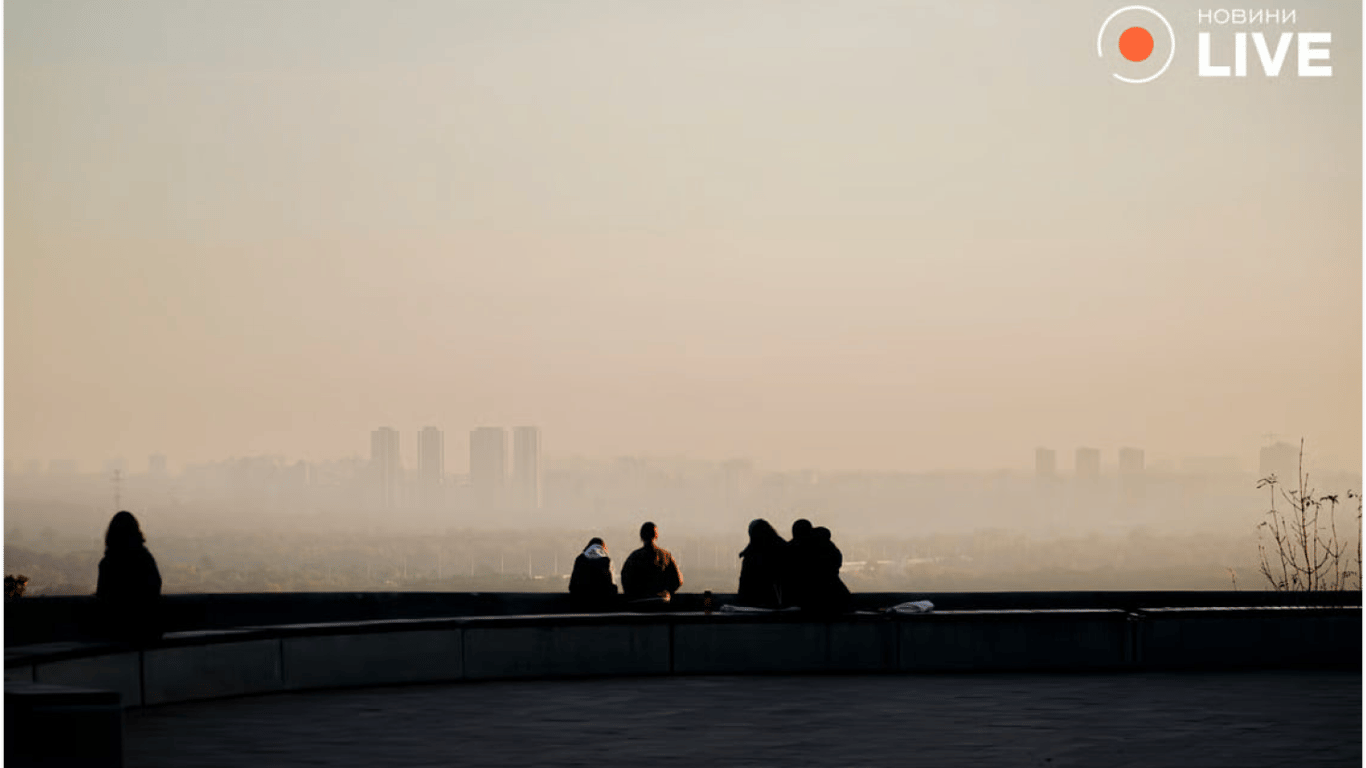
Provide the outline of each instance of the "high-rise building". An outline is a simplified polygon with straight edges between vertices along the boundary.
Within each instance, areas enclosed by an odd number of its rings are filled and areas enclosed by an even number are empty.
[[[469,470],[472,499],[477,514],[486,514],[500,510],[504,504],[504,492],[507,474],[506,469],[506,430],[500,427],[480,427],[470,432],[470,449]]]
[[[1119,483],[1121,492],[1124,498],[1130,501],[1136,501],[1144,495],[1145,477],[1145,458],[1143,449],[1125,447],[1119,450],[1118,458]]]
[[[1272,445],[1261,448],[1259,459],[1259,478],[1264,478],[1274,474],[1279,482],[1286,488],[1293,487],[1297,488],[1299,483],[1299,448],[1292,444],[1278,441]]]
[[[382,509],[394,509],[399,506],[402,475],[402,466],[400,456],[400,439],[398,430],[388,427],[382,427],[372,432],[371,441],[371,473],[372,487],[378,507]]]
[[[417,452],[417,493],[419,504],[427,508],[432,508],[440,505],[444,475],[444,434],[437,427],[425,427],[418,433]]]
[[[542,501],[541,486],[541,435],[539,427],[529,426],[522,426],[513,428],[513,451],[512,482],[513,502],[517,509],[524,511],[538,510]]]
[[[1093,448],[1080,447],[1075,450],[1075,474],[1077,478],[1090,479],[1097,479],[1100,474],[1100,450]]]
[[[1144,471],[1144,450],[1135,448],[1121,448],[1118,453],[1118,468],[1121,476],[1135,476],[1142,475]]]
[[[166,474],[167,466],[166,456],[162,454],[154,454],[149,456],[148,461],[148,473],[155,476],[163,476]]]
[[[1035,450],[1035,473],[1036,477],[1053,477],[1056,473],[1056,453],[1054,450],[1040,447]]]

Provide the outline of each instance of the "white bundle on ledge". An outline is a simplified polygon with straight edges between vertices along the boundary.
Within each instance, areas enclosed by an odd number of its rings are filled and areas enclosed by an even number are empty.
[[[927,600],[918,600],[899,604],[887,609],[887,612],[892,612],[908,614],[926,613],[932,611],[934,607],[932,602]]]

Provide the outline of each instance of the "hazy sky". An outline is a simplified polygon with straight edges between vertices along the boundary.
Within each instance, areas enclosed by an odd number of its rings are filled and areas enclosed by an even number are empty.
[[[1178,42],[1172,70],[1148,85],[1120,84],[1094,50],[1101,21],[1122,3],[507,0],[475,2],[152,1],[126,4],[16,0],[5,3],[5,456],[79,459],[90,470],[107,457],[169,453],[172,464],[259,452],[314,459],[367,453],[371,428],[399,427],[410,462],[416,430],[431,423],[447,430],[447,470],[465,471],[467,430],[483,424],[540,424],[548,454],[746,456],[769,468],[963,469],[1028,466],[1035,445],[1055,446],[1066,469],[1076,445],[1146,447],[1150,456],[1238,455],[1250,469],[1263,432],[1305,438],[1322,462],[1359,468],[1362,436],[1361,4],[1298,1],[1296,31],[1331,31],[1332,78],[1281,77],[1197,78],[1195,34],[1208,30],[1226,64],[1234,28],[1198,25],[1195,4],[1166,3]]]

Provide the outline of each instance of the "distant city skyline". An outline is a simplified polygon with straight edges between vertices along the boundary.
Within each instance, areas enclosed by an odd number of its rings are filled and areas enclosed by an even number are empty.
[[[999,463],[934,461],[900,463],[880,462],[864,465],[842,462],[798,464],[765,460],[762,456],[740,453],[687,451],[680,445],[628,446],[619,451],[595,452],[558,440],[551,456],[611,459],[620,456],[685,456],[693,459],[718,462],[741,458],[778,470],[791,471],[803,470],[897,472],[1013,471],[1038,473],[1044,442],[1013,438],[1008,442],[1019,447],[1014,455]],[[160,461],[171,466],[210,461],[232,456],[269,455],[289,456],[310,461],[327,461],[372,455],[373,447],[352,439],[331,451],[308,451],[286,446],[310,442],[306,436],[296,436],[269,447],[257,443],[213,454],[205,449],[180,453],[160,444],[136,453],[82,454],[73,451],[38,457],[7,452],[11,467],[29,470],[35,460],[45,469],[54,461],[66,470],[72,460],[84,471],[91,471],[112,461],[128,460],[128,456],[161,456]],[[1224,450],[1200,449],[1186,450],[1161,443],[1144,449],[1150,463],[1179,465],[1186,464],[1218,466],[1232,462],[1245,469],[1258,466],[1260,449],[1290,438],[1297,447],[1301,436],[1272,434],[1251,429],[1242,432],[1239,440],[1216,441]],[[1100,447],[1097,440],[1082,434],[1072,446],[1064,441],[1048,442],[1045,449],[1056,452],[1053,459],[1056,472],[1071,471],[1075,464],[1075,450],[1094,450],[1104,457],[1103,464],[1113,469],[1118,460],[1117,454],[1132,442],[1120,442]],[[1306,456],[1311,463],[1336,471],[1359,470],[1361,465],[1343,461],[1342,457],[1305,436]],[[406,428],[411,433],[416,427],[397,428],[399,444],[408,447],[399,451],[399,468],[416,472],[421,463],[420,436],[404,436]],[[439,459],[442,469],[467,466],[470,458],[469,445],[462,440],[455,443],[453,452],[442,440]],[[514,428],[507,427],[505,437],[505,482],[512,481]],[[448,427],[426,427],[443,434]],[[739,445],[745,441],[738,439],[727,441]]]
[[[598,460],[551,457],[543,463],[543,495],[534,507],[517,488],[528,473],[517,469],[516,428],[482,427],[468,433],[485,462],[468,474],[457,465],[436,485],[424,480],[421,471],[403,471],[390,486],[378,471],[390,457],[390,436],[407,437],[398,452],[412,458],[412,445],[425,437],[433,445],[439,427],[407,428],[372,429],[379,455],[310,462],[283,456],[246,456],[185,465],[164,473],[149,471],[149,462],[109,462],[132,470],[116,479],[99,467],[78,474],[29,472],[7,461],[7,498],[13,511],[34,526],[48,509],[74,530],[90,536],[113,508],[130,508],[162,534],[221,526],[277,526],[284,531],[325,523],[354,531],[498,529],[635,530],[644,516],[667,523],[671,531],[724,533],[742,539],[746,523],[759,515],[781,525],[803,516],[858,535],[928,535],[936,531],[1015,530],[1048,536],[1073,536],[1084,532],[1221,531],[1230,535],[1250,534],[1265,515],[1266,493],[1256,487],[1264,468],[1289,483],[1294,471],[1285,462],[1298,459],[1298,446],[1283,442],[1263,447],[1256,463],[1215,461],[1152,462],[1143,447],[1131,447],[1124,453],[1103,454],[1101,467],[1094,476],[1064,460],[1043,477],[1027,471],[895,472],[784,471],[739,458],[713,462],[676,456],[624,456]],[[1342,494],[1361,487],[1361,472],[1334,472],[1310,465],[1311,481],[1321,492]],[[535,444],[522,439],[524,458]],[[1044,457],[1066,452],[1045,448]],[[1083,458],[1098,449],[1082,446]]]
[[[469,447],[464,466],[446,467],[445,430],[427,425],[413,435],[413,453],[403,451],[403,430],[385,426],[371,432],[369,454],[358,451],[319,459],[276,452],[230,454],[199,461],[174,462],[164,453],[149,454],[142,465],[121,456],[102,459],[100,468],[69,459],[33,459],[5,458],[7,472],[34,474],[110,473],[116,469],[128,473],[166,474],[170,469],[257,457],[322,465],[345,461],[360,461],[378,471],[373,476],[382,487],[386,498],[395,493],[392,478],[412,480],[418,487],[438,485],[456,478],[470,483],[477,474],[487,488],[498,487],[510,505],[537,506],[545,460],[610,462],[626,459],[697,462],[722,467],[739,463],[749,468],[769,472],[832,472],[838,474],[1016,473],[1022,475],[1091,477],[1151,471],[1191,474],[1276,473],[1281,477],[1293,476],[1299,461],[1299,444],[1276,439],[1232,455],[1155,454],[1145,448],[1122,446],[1105,450],[1085,445],[1070,449],[1038,446],[1013,466],[977,468],[907,467],[890,469],[872,468],[782,467],[764,465],[744,456],[700,457],[678,452],[642,452],[593,457],[571,451],[543,454],[540,426],[478,427],[469,431]],[[1306,445],[1305,468],[1335,473],[1359,472],[1361,467],[1338,467],[1322,465],[1311,446]],[[1058,454],[1072,454],[1072,464],[1059,463]],[[1278,436],[1263,435],[1264,441]]]

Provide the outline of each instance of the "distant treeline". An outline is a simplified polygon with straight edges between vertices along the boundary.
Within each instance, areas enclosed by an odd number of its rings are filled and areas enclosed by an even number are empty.
[[[166,592],[377,591],[565,591],[571,563],[592,533],[575,531],[506,532],[454,531],[434,535],[374,536],[322,532],[266,535],[234,533],[194,536],[159,536],[148,530],[148,546],[157,558]],[[1004,530],[914,538],[842,540],[837,529],[834,536],[844,555],[843,580],[855,591],[1051,590],[1056,589],[1229,589],[1233,584],[1229,568],[1238,575],[1239,588],[1262,589],[1255,571],[1256,538],[1213,535],[1165,536],[1146,532],[1039,539]],[[93,538],[87,543],[7,531],[4,558],[7,572],[22,572],[30,578],[27,595],[93,594],[101,552]],[[677,556],[685,577],[684,591],[734,591],[743,537],[669,536],[665,529],[660,542]],[[616,571],[635,544],[630,535],[620,532],[608,541]]]

